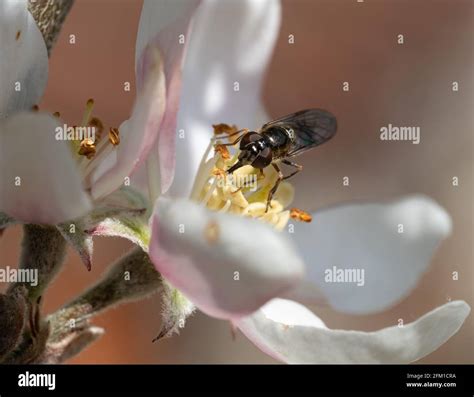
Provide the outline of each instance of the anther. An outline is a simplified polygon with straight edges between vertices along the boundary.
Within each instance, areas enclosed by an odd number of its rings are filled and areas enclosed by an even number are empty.
[[[113,146],[116,146],[120,144],[120,141],[119,130],[120,129],[111,127],[109,131],[108,137]]]
[[[219,123],[221,124],[212,125],[214,132],[215,135],[225,134],[229,134],[229,135],[238,131],[238,127],[235,125],[230,126],[230,125],[223,123]]]
[[[96,152],[96,148],[93,140],[91,139],[87,138],[83,140],[82,139],[80,146],[78,153],[78,154],[86,157],[90,159],[94,156]]]
[[[225,160],[227,160],[231,158],[230,153],[226,146],[225,146],[221,144],[217,144],[219,145],[215,145],[215,152],[220,154],[221,158]]]
[[[297,208],[292,208],[290,211],[290,217],[295,220],[308,223],[312,221],[312,215],[307,212]]]

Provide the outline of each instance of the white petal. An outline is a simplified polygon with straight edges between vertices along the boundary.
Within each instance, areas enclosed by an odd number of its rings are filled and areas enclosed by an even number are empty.
[[[292,246],[285,236],[261,222],[232,215],[212,212],[200,205],[184,199],[172,200],[160,198],[157,203],[152,220],[152,233],[150,245],[150,255],[157,269],[169,282],[186,296],[200,309],[210,315],[222,318],[234,318],[251,313],[269,300],[295,286],[303,277],[303,266]]]
[[[401,327],[397,325],[372,332],[337,330],[328,329],[321,320],[306,308],[298,303],[286,300],[274,299],[251,316],[241,319],[236,324],[249,339],[265,353],[283,362],[307,364],[382,363],[408,363],[418,360],[436,350],[458,331],[470,311],[470,307],[463,301],[454,301],[441,306],[426,314],[414,322]]]
[[[82,187],[82,182],[77,165],[73,159],[69,143],[55,140],[55,129],[59,125],[56,119],[46,114],[34,113],[18,113],[0,124],[0,210],[23,222],[46,224],[57,224],[84,215],[91,207],[89,197]]]
[[[1,0],[0,5],[0,88],[0,119],[4,118],[10,113],[21,110],[30,110],[34,104],[38,103],[46,86],[48,70],[48,57],[45,42],[32,16],[27,9],[27,0]]]
[[[182,78],[182,68],[183,58],[187,47],[190,24],[200,0],[145,0],[141,15],[136,47],[136,57],[137,85],[140,90],[144,76],[146,76],[146,64],[144,55],[150,46],[156,48],[162,53],[164,60],[164,72],[166,83],[166,109],[161,124],[155,130],[155,140],[152,150],[158,157],[159,170],[155,170],[159,176],[162,194],[168,190],[174,178],[176,155],[175,156],[177,118],[180,101]]]
[[[314,213],[312,224],[295,224],[295,233],[291,234],[301,251],[308,269],[308,277],[305,284],[300,291],[302,296],[295,294],[290,297],[304,303],[318,303],[322,293],[333,307],[340,311],[359,314],[380,311],[392,305],[405,296],[414,288],[428,266],[432,256],[440,241],[448,236],[451,230],[451,220],[446,211],[432,200],[423,196],[414,196],[386,204],[357,204],[340,206]],[[340,270],[345,273],[346,269],[360,269],[359,277],[364,272],[363,283],[351,282],[330,282],[330,277]]]
[[[222,123],[235,124],[242,128],[256,128],[260,126],[255,124],[256,110],[260,108],[261,84],[278,35],[280,23],[280,2],[273,0],[256,1],[252,0],[228,1],[206,0],[199,8],[195,16],[188,50],[185,60],[182,97],[178,118],[178,130],[183,130],[186,138],[177,140],[177,157],[175,181],[171,189],[172,194],[178,196],[189,195],[198,166],[212,135],[212,124]],[[234,83],[239,83],[239,91],[234,91]]]
[[[163,60],[161,54],[153,47],[148,48],[150,58],[150,62],[142,89],[138,92],[131,118],[121,125],[121,141],[115,156],[116,163],[112,166],[98,167],[93,176],[92,196],[97,200],[111,193],[124,184],[124,180],[143,162],[156,141],[157,133],[165,112],[166,102],[165,98],[166,92]],[[110,164],[110,156],[106,162]]]
[[[181,21],[182,17],[192,10],[199,4],[199,0],[144,0],[141,13],[135,51],[135,64],[137,69],[139,68],[140,58],[144,50],[150,42],[155,41],[158,35],[167,29],[172,30],[171,28],[176,25],[176,21]],[[162,37],[161,43],[166,45],[161,51],[168,52],[163,50],[171,50],[173,54],[175,50],[174,44],[178,42],[179,38],[178,36],[169,38],[169,42],[165,43]],[[172,33],[178,33],[186,34],[187,30],[187,26],[181,26],[184,31],[177,31]]]

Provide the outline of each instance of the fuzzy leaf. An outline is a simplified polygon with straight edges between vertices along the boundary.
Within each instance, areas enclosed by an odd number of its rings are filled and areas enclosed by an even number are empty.
[[[65,239],[72,245],[79,255],[87,268],[90,272],[92,266],[93,244],[93,236],[97,235],[106,236],[119,236],[128,238],[143,248],[148,246],[141,241],[147,236],[141,230],[146,224],[147,203],[141,194],[130,188],[123,188],[110,195],[84,217],[58,225],[57,227]]]
[[[179,334],[179,329],[184,327],[186,319],[194,312],[195,306],[178,290],[166,282],[163,282],[162,307],[162,328],[159,334],[153,341],[156,341],[162,338],[171,337],[174,333]]]

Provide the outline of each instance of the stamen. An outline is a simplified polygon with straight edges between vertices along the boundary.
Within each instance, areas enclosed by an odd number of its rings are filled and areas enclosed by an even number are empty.
[[[228,160],[231,158],[230,153],[227,147],[221,144],[217,144],[214,148],[216,153],[218,153],[224,160]]]
[[[201,200],[201,204],[206,205],[211,197],[215,189],[216,189],[217,183],[218,178],[214,178],[214,179],[209,189],[206,193],[202,201]]]
[[[80,155],[87,157],[87,159],[91,159],[95,155],[96,151],[95,145],[93,140],[88,138],[83,140],[82,139],[78,153]]]
[[[110,128],[109,133],[109,140],[112,144],[114,146],[118,146],[120,143],[119,129],[117,128]]]
[[[290,217],[298,221],[309,223],[312,221],[312,215],[307,212],[303,210],[296,208],[292,208],[290,211]]]
[[[191,192],[190,198],[193,200],[198,201],[200,197],[201,193],[207,184],[209,180],[209,173],[213,170],[218,158],[215,157],[207,161],[209,154],[213,147],[213,143],[212,138],[208,145],[199,165],[198,170]]]
[[[95,117],[92,117],[87,125],[95,129],[95,140],[94,142],[96,146],[99,142],[100,142],[104,128],[104,126],[102,122],[99,118]]]
[[[61,117],[60,112],[54,112],[53,115],[54,117],[59,118]]]
[[[92,112],[94,105],[94,101],[91,97],[86,103],[86,107],[81,124],[83,126],[84,126],[88,125]]]
[[[39,110],[39,106],[35,104],[35,105],[32,106],[32,111],[34,112],[38,112]]]
[[[224,205],[218,212],[220,213],[224,213],[228,212],[228,211],[230,208],[232,204],[232,201],[231,200],[227,200]]]

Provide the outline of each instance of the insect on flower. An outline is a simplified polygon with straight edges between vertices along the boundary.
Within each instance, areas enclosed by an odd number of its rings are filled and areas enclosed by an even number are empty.
[[[271,164],[279,176],[268,195],[266,207],[267,213],[273,196],[277,190],[280,183],[301,171],[303,167],[289,159],[297,156],[312,148],[320,145],[332,138],[335,134],[337,129],[337,120],[330,112],[319,109],[308,109],[294,113],[264,124],[258,132],[245,129],[230,133],[228,137],[240,135],[232,142],[220,146],[232,146],[240,142],[239,148],[241,152],[236,163],[227,170],[228,175],[246,165],[262,170]],[[279,167],[279,162],[297,169],[285,177]]]

